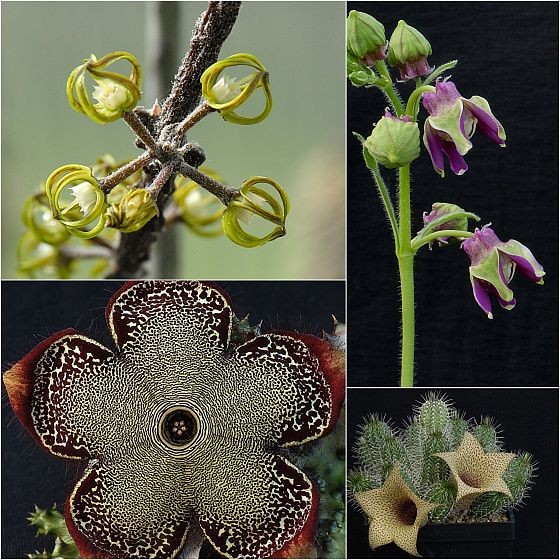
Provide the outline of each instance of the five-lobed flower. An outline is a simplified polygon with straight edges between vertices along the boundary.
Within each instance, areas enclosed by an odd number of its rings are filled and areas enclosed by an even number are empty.
[[[253,55],[245,53],[238,53],[217,62],[208,67],[201,76],[202,94],[209,106],[218,111],[225,120],[237,124],[247,125],[259,123],[266,118],[272,109],[272,96],[269,83],[269,76],[268,72],[260,60]],[[249,117],[238,114],[237,109],[247,101],[257,89],[262,89],[265,100],[265,105],[261,112],[254,116]],[[226,69],[235,67],[247,67],[254,69],[252,73],[240,79],[236,79],[222,72]]]
[[[469,99],[463,98],[452,81],[437,81],[434,92],[423,93],[422,102],[429,114],[425,122],[423,139],[437,173],[444,177],[444,155],[448,158],[451,169],[456,175],[461,175],[467,171],[468,167],[463,157],[473,147],[470,139],[478,126],[479,130],[494,142],[505,148],[506,135],[503,126],[494,116],[487,101],[482,97],[474,96]]]
[[[123,113],[132,111],[137,104],[141,96],[142,74],[141,66],[133,55],[124,51],[119,51],[110,53],[98,60],[93,54],[80,65],[72,71],[67,81],[66,91],[69,103],[73,109],[86,115],[99,124],[103,124],[114,121],[122,117]],[[131,73],[129,77],[105,69],[119,60],[125,60],[131,64]],[[86,75],[90,76],[97,84],[91,95],[87,92]],[[93,102],[91,98],[95,99],[97,103]]]
[[[485,226],[481,229],[476,229],[473,237],[466,239],[461,246],[471,260],[469,271],[474,296],[477,303],[491,320],[493,316],[490,296],[494,295],[503,309],[511,310],[516,304],[513,292],[509,285],[517,269],[530,280],[538,284],[543,284],[544,270],[527,247],[515,240],[501,241],[489,226]]]

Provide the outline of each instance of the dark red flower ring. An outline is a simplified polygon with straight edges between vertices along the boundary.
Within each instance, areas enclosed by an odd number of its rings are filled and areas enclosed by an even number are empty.
[[[127,284],[111,298],[105,315],[117,349],[113,351],[71,329],[59,332],[37,346],[3,376],[14,412],[40,445],[49,452],[65,458],[88,460],[87,467],[66,503],[65,518],[82,557],[175,557],[186,543],[189,530],[201,530],[219,553],[229,557],[300,557],[312,550],[318,506],[318,491],[308,477],[279,453],[280,448],[298,445],[327,435],[337,422],[344,396],[344,365],[341,353],[323,339],[295,333],[261,334],[238,346],[231,343],[233,312],[227,295],[211,284],[155,281]]]

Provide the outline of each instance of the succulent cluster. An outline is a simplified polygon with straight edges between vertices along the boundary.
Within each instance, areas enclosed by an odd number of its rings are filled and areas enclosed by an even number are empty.
[[[161,118],[166,109],[156,102],[150,111],[137,106],[141,97],[142,69],[137,59],[130,53],[117,51],[98,59],[93,54],[71,72],[67,82],[66,92],[70,106],[99,124],[109,123],[122,118],[137,136],[136,144],[144,150],[140,156],[117,164],[111,156],[102,156],[95,165],[69,164],[54,170],[39,193],[28,198],[24,204],[23,221],[28,229],[21,240],[18,249],[19,271],[30,277],[70,277],[84,259],[96,259],[93,275],[110,273],[120,235],[139,231],[154,218],[161,219],[164,228],[180,220],[198,235],[212,236],[224,233],[233,242],[244,247],[257,247],[286,234],[285,223],[289,208],[289,199],[283,188],[274,180],[261,176],[250,177],[238,188],[227,186],[215,171],[201,166],[205,159],[204,150],[187,139],[187,132],[205,116],[217,111],[225,121],[244,126],[261,122],[271,112],[272,100],[268,72],[259,59],[250,54],[240,53],[210,65],[200,77],[202,102],[180,122],[165,125]],[[264,108],[254,116],[240,114],[240,107],[259,90],[264,94]],[[129,76],[109,70],[112,64],[124,61],[132,67]],[[172,181],[171,197],[160,198],[160,194],[168,181]],[[238,79],[226,72],[247,71],[248,75]],[[250,218],[261,222],[248,228]],[[94,83],[93,91],[89,91],[88,79]]]
[[[429,520],[436,522],[450,522],[458,518],[476,520],[521,505],[532,483],[536,464],[531,455],[525,452],[505,453],[496,423],[489,417],[468,420],[444,397],[430,392],[415,409],[413,415],[403,428],[397,428],[380,415],[374,414],[367,419],[362,427],[355,450],[359,468],[349,473],[350,490],[355,500],[371,519],[370,542],[373,548],[392,541],[413,554],[417,554],[415,546],[403,546],[399,540],[406,531],[413,531],[415,540],[419,528]],[[411,500],[417,504],[411,508],[418,513],[408,517],[402,514],[404,505]],[[379,541],[378,534],[396,536],[389,540]],[[387,514],[378,513],[381,506]],[[424,517],[419,515],[423,505]]]

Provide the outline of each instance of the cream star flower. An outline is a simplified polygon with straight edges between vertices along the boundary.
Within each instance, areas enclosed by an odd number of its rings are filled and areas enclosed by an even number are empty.
[[[486,492],[498,492],[503,493],[511,497],[511,492],[502,477],[511,460],[515,457],[515,453],[486,453],[475,437],[471,433],[466,432],[460,445],[456,451],[433,454],[446,462],[450,469],[452,477],[457,488],[456,507],[460,509],[467,509],[475,499]]]
[[[372,549],[394,542],[399,547],[414,556],[419,556],[416,546],[418,531],[428,520],[428,514],[439,505],[422,500],[411,490],[402,477],[398,463],[393,468],[382,486],[372,490],[356,493],[355,498],[370,520],[369,537],[369,542]]]

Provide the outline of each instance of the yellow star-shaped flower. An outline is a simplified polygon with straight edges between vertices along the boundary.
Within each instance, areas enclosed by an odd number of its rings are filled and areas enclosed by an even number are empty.
[[[452,477],[457,488],[456,505],[458,509],[467,509],[477,497],[486,492],[496,492],[503,493],[511,497],[511,492],[502,477],[511,460],[516,456],[512,453],[486,453],[475,437],[470,433],[466,432],[460,445],[456,451],[433,454],[444,460],[450,468]]]
[[[383,485],[379,488],[355,494],[355,498],[370,520],[369,537],[369,542],[372,549],[394,542],[399,547],[414,556],[419,556],[416,547],[418,531],[427,521],[429,512],[436,508],[438,504],[434,504],[421,499],[411,490],[402,477],[398,463],[393,468]]]

